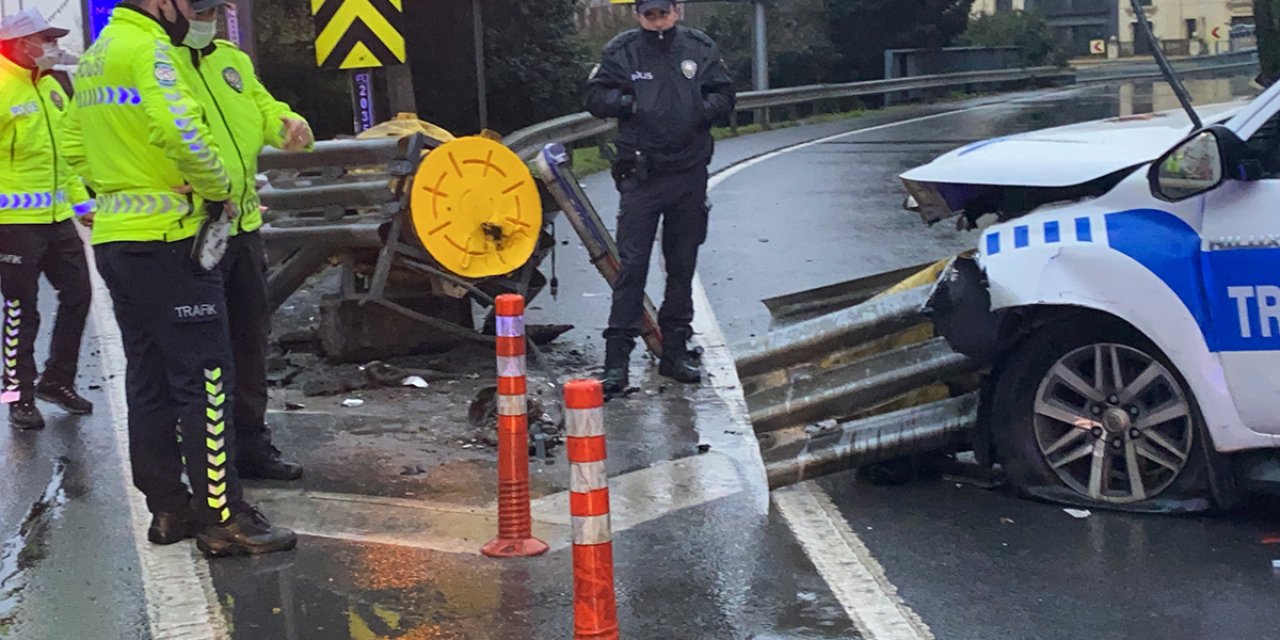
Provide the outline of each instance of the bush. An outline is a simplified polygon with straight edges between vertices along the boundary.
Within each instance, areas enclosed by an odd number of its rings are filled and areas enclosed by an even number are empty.
[[[1060,64],[1065,61],[1065,56],[1057,50],[1051,28],[1038,13],[1022,11],[1007,11],[990,14],[983,14],[971,20],[967,29],[960,37],[960,42],[965,45],[983,47],[1012,46],[1019,48],[1023,64],[1029,66],[1037,66],[1049,64]]]

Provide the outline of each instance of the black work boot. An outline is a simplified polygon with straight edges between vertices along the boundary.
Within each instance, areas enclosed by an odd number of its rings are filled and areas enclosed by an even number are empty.
[[[79,415],[88,415],[93,413],[93,404],[78,394],[71,385],[40,383],[36,388],[36,398],[58,405],[70,414]]]
[[[159,545],[170,545],[195,536],[196,518],[194,510],[188,507],[178,511],[155,513],[147,533],[147,537],[150,542]]]
[[[604,374],[602,382],[604,392],[608,397],[625,393],[629,385],[629,361],[631,352],[634,347],[634,339],[623,336],[606,337],[606,352]]]
[[[22,430],[42,429],[46,426],[41,413],[33,401],[28,400],[10,404],[9,413],[9,422],[12,427]]]
[[[282,453],[274,445],[268,445],[249,448],[242,447],[238,452],[236,464],[239,475],[242,479],[280,480],[287,481],[299,480],[304,474],[303,465],[283,460]]]
[[[659,374],[682,383],[697,383],[701,381],[701,374],[698,363],[688,349],[687,344],[690,333],[686,330],[675,329],[663,331],[663,354],[659,364]]]
[[[198,548],[207,555],[214,556],[251,555],[264,554],[293,549],[297,542],[297,534],[290,529],[272,526],[264,516],[254,508],[235,513],[226,523],[204,526],[196,533],[196,543]]]

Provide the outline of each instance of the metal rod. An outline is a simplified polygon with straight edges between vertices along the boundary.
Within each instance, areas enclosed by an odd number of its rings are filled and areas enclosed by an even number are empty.
[[[389,188],[386,181],[326,185],[289,189],[264,189],[260,195],[262,203],[269,208],[284,211],[319,210],[334,206],[349,208],[380,206],[395,201],[395,197]]]
[[[1130,0],[1138,22],[1143,33],[1152,48],[1152,51],[1157,63],[1183,108],[1187,113],[1193,125],[1194,131],[1203,128],[1203,123],[1192,105],[1190,97],[1185,87],[1172,68],[1160,45],[1147,18],[1139,0]]]
[[[791,445],[764,452],[769,488],[774,489],[826,474],[912,455],[962,446],[966,443],[977,421],[978,397],[975,393],[842,424],[833,430],[816,432]]]
[[[478,105],[480,129],[488,129],[487,88],[482,8],[481,0],[472,0],[473,20],[473,36],[474,40],[477,80]]]

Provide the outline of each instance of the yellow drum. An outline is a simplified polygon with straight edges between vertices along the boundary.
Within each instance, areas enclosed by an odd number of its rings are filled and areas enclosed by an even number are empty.
[[[415,175],[410,203],[414,233],[427,251],[442,267],[459,276],[478,278],[507,274],[523,266],[534,253],[542,223],[541,201],[534,179],[525,163],[510,149],[498,142],[482,137],[472,136],[452,140],[429,152]]]

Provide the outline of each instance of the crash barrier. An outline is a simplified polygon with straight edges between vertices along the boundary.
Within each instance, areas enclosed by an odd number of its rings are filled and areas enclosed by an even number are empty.
[[[527,557],[540,555],[548,551],[548,545],[533,537],[530,498],[527,407],[526,342],[524,326],[524,298],[516,294],[504,294],[495,298],[498,383],[496,400],[498,425],[498,536],[481,548],[482,554],[491,557]]]
[[[1090,83],[1149,78],[1161,78],[1163,74],[1158,65],[1149,57],[1138,57],[1130,60],[1111,62],[1105,62],[1077,68],[1076,83]],[[1256,48],[1252,48],[1228,53],[1170,60],[1172,66],[1179,75],[1197,75],[1236,71],[1258,68],[1259,60]]]
[[[765,301],[774,319],[774,328],[764,337],[734,349],[750,417],[761,448],[771,489],[842,469],[965,444],[976,421],[979,366],[954,350],[937,334],[928,317],[952,263],[945,262]]]
[[[598,380],[573,380],[565,385],[564,394],[567,453],[570,463],[570,498],[572,526],[574,591],[574,640],[606,640],[619,638],[616,610],[608,485],[606,443],[603,414],[603,387]]]
[[[740,112],[825,102],[833,100],[890,94],[907,91],[975,90],[979,88],[1071,84],[1075,81],[1075,71],[1054,67],[1036,67],[1032,68],[931,75],[904,78],[832,84],[813,85],[747,92],[738,95],[736,110]],[[553,143],[567,144],[607,133],[616,127],[615,121],[598,119],[584,112],[533,125],[506,136],[503,142],[523,158],[532,160],[545,145]]]
[[[363,296],[362,302],[375,302],[444,331],[458,332],[457,327],[389,303],[383,289],[393,266],[430,277],[432,294],[460,297],[471,295],[488,305],[492,300],[491,291],[520,291],[538,278],[533,273],[544,252],[519,261],[510,277],[479,280],[450,272],[407,235],[415,231],[412,221],[405,221],[413,197],[425,198],[423,190],[412,188],[420,168],[432,150],[452,141],[448,133],[429,126],[409,135],[318,142],[309,153],[266,150],[260,158],[260,169],[270,180],[261,193],[266,212],[262,234],[268,246],[268,295],[275,310],[313,274],[326,266],[336,257],[342,257],[344,297]],[[1039,67],[785,88],[739,94],[738,112],[824,103],[835,100],[908,91],[968,90],[1070,84],[1076,77],[1070,69]],[[533,160],[548,143],[568,144],[610,132],[616,123],[579,112],[534,125],[506,136],[501,142],[522,160]],[[377,251],[376,268],[367,268],[356,258]],[[539,199],[522,196],[525,206]],[[413,131],[413,127],[400,127],[395,130]]]

